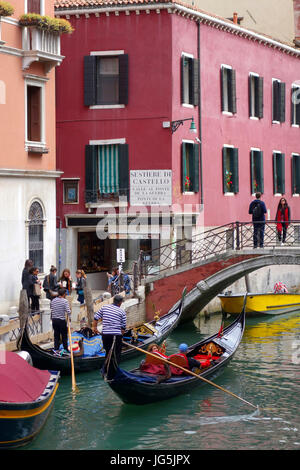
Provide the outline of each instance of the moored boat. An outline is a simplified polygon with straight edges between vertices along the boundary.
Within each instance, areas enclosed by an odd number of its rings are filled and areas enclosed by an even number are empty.
[[[247,293],[246,314],[251,316],[260,315],[276,315],[300,311],[300,294],[284,293]],[[218,295],[221,303],[222,312],[231,315],[236,315],[240,313],[243,304],[244,294],[225,294],[227,293]]]
[[[33,367],[24,359],[19,355],[15,353],[6,351],[2,351],[0,357],[0,448],[18,447],[25,444],[31,440],[39,433],[45,422],[52,408],[54,402],[54,398],[58,387],[58,382],[60,374],[58,371],[42,371]]]
[[[168,399],[184,393],[189,393],[192,389],[205,383],[201,378],[190,375],[174,375],[161,381],[158,375],[145,372],[139,368],[128,371],[118,368],[115,377],[107,383],[124,403],[141,405]],[[222,333],[219,332],[212,336],[189,347],[186,356],[193,357],[202,363],[201,368],[197,373],[200,377],[210,380],[218,375],[226,367],[236,351],[242,339],[245,325],[245,314],[244,310],[237,319],[230,325],[225,328]],[[169,356],[168,360],[174,362],[173,356]]]
[[[125,332],[124,337],[125,341],[129,343],[136,344],[139,348],[146,349],[151,343],[159,343],[166,339],[171,332],[177,325],[182,314],[184,293],[182,299],[165,315],[159,318],[141,325],[135,328],[131,328]],[[34,366],[40,369],[55,370],[59,370],[62,375],[71,375],[71,360],[69,355],[58,355],[54,354],[52,349],[44,349],[37,345],[32,343],[29,336],[27,327],[25,327],[18,341],[18,349],[28,351],[32,359]],[[103,348],[95,355],[88,355],[74,356],[74,367],[75,373],[95,370],[99,370],[102,366],[105,360],[105,352]],[[138,352],[125,345],[122,348],[121,360],[134,357]],[[90,340],[94,341],[98,338],[101,342],[101,335],[96,335]],[[72,334],[72,343],[74,338],[78,340],[78,333]],[[84,345],[89,342],[89,338],[84,338]]]

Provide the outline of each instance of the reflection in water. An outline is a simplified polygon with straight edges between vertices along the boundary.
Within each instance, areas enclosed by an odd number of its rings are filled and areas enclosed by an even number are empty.
[[[247,319],[245,334],[236,354],[221,376],[215,379],[215,383],[252,403],[259,405],[259,411],[254,412],[249,406],[208,384],[192,390],[189,394],[147,406],[124,405],[103,381],[99,371],[77,375],[76,380],[79,392],[72,396],[70,377],[62,377],[52,412],[43,430],[37,438],[23,449],[111,449],[127,450],[150,449],[160,450],[199,449],[300,449],[300,421],[299,417],[300,397],[300,361],[293,360],[293,343],[300,338],[300,313],[282,317]],[[167,340],[167,350],[169,354],[176,351],[181,342],[192,344],[215,333],[220,328],[222,316],[213,314],[209,320],[199,317],[189,324],[180,325]],[[142,358],[136,358],[121,364],[128,370],[136,366]],[[234,320],[227,318],[226,325]]]

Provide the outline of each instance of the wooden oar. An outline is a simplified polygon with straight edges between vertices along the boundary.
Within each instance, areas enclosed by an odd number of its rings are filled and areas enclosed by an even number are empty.
[[[242,398],[218,385],[203,377],[189,370],[166,359],[159,357],[160,360],[165,363],[169,365],[171,365],[184,371],[185,373],[195,377],[209,384],[238,399],[252,407],[256,409],[259,407],[257,406],[256,406]],[[132,345],[123,341],[124,344],[141,352],[147,355],[149,355],[157,359],[158,356],[153,354],[138,347]]]
[[[69,316],[67,315],[68,334],[69,340],[70,354],[71,360],[71,364],[72,382],[72,390],[73,392],[77,390],[75,376],[74,363],[74,359],[72,346],[72,342],[71,333]]]

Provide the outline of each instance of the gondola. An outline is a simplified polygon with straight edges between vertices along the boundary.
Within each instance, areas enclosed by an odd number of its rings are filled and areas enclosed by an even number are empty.
[[[177,325],[181,316],[183,307],[183,301],[186,291],[184,290],[181,301],[176,304],[167,314],[158,319],[145,323],[138,327],[127,330],[124,335],[124,340],[129,343],[136,344],[139,348],[146,349],[151,343],[161,343],[171,332]],[[32,359],[34,366],[40,369],[60,370],[61,375],[71,375],[71,361],[70,356],[66,355],[59,356],[54,354],[52,349],[44,349],[39,346],[32,343],[29,336],[27,324],[18,340],[17,346],[19,350],[28,351]],[[74,367],[75,373],[86,372],[100,369],[104,363],[105,357],[105,352],[103,349],[99,354],[92,356],[74,356]],[[133,357],[139,353],[135,350],[125,345],[122,347],[122,353],[121,360]]]
[[[128,371],[118,368],[114,378],[106,382],[124,403],[131,404],[141,405],[168,399],[184,393],[189,393],[192,389],[206,383],[195,376],[187,375],[174,375],[162,381],[157,380],[160,376],[144,372],[139,368]],[[242,312],[236,320],[222,331],[208,338],[189,347],[186,355],[198,359],[201,363],[201,369],[197,371],[200,376],[210,380],[218,375],[227,365],[232,358],[238,347],[242,339],[245,325],[245,307]],[[169,360],[173,362],[176,359],[169,355]]]
[[[41,371],[31,366],[26,360],[16,353],[5,351],[1,352],[0,371],[0,448],[7,448],[18,447],[25,444],[34,438],[38,434],[45,422],[52,408],[54,402],[54,398],[58,387],[58,382],[60,374],[58,371]]]

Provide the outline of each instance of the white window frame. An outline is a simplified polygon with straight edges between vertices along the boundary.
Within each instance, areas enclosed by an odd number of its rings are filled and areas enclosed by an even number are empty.
[[[252,80],[252,77],[260,78],[259,74],[251,72],[249,73],[249,77],[251,77],[251,86],[250,84],[251,89],[250,90],[251,102],[250,107],[251,105],[250,112],[250,119],[253,120],[259,120],[259,118],[253,114],[255,114],[255,97],[256,97],[255,93],[254,80]]]
[[[291,99],[292,117],[292,127],[300,128],[300,124],[295,123],[296,113],[296,106],[292,99]],[[298,98],[300,101],[300,83],[298,82],[299,83],[294,82],[291,86],[291,90],[297,89]],[[293,155],[298,155],[296,154],[295,154]]]
[[[182,52],[181,56],[182,58],[185,57],[189,59],[194,59],[194,55],[189,53],[183,52]],[[181,106],[192,109],[195,107],[193,104],[188,103],[184,102],[185,103],[181,103]],[[186,82],[185,77],[182,77],[182,80],[184,81],[184,85]],[[189,87],[187,90],[187,91],[189,95]],[[185,90],[185,95],[186,93],[186,88]],[[189,81],[190,80],[186,81],[189,82]]]
[[[45,0],[40,0],[40,9],[41,15],[45,15]],[[25,0],[24,3],[24,12],[27,13],[28,13],[28,0]]]
[[[25,149],[27,152],[29,147],[34,148],[32,147],[41,148],[46,148],[46,139],[45,130],[46,126],[45,93],[45,85],[48,80],[47,78],[43,78],[34,76],[25,76],[24,88],[25,104]],[[33,86],[41,88],[41,107],[40,112],[41,124],[40,122],[41,131],[40,142],[28,140],[28,132],[27,109],[27,86]]]
[[[275,124],[281,124],[280,121],[277,121],[273,119],[273,111],[274,97],[273,88],[273,84],[275,81],[281,83],[281,80],[276,78],[272,78],[272,123]]]
[[[298,153],[292,152],[291,157],[291,164],[292,166],[293,157],[296,156],[300,158],[300,154]],[[300,197],[300,194],[298,193],[294,193],[293,191],[293,187],[292,189],[292,197]],[[298,127],[300,126],[296,126],[294,127]],[[293,181],[292,182],[293,184]]]
[[[228,110],[229,105],[228,98],[228,83],[227,84],[225,91],[223,88],[224,98],[224,104],[226,104],[226,106],[227,110],[222,110],[222,114],[224,115],[233,116],[233,112],[229,111]],[[221,70],[224,69],[229,70],[233,70],[233,67],[226,64],[221,64]],[[228,77],[226,74],[226,81],[227,83],[228,81]],[[220,98],[223,99],[223,97]],[[233,192],[232,194],[234,194]]]

